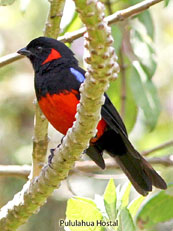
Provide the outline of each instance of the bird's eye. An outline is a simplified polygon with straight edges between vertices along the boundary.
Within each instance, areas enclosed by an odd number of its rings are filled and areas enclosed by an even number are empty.
[[[40,52],[44,49],[40,46],[37,46],[36,49],[39,53]]]

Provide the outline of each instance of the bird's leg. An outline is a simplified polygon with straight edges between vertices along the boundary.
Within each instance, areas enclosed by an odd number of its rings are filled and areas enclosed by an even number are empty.
[[[55,148],[51,148],[53,149],[50,149],[50,153],[51,153],[48,157],[48,164],[50,165],[52,161],[52,159],[54,156],[54,154]]]
[[[50,155],[48,157],[48,164],[50,165],[52,161],[52,159],[54,156],[54,152],[56,148],[52,148],[51,150],[50,148]],[[58,144],[57,148],[59,148],[62,143],[65,136],[63,136],[60,143]]]

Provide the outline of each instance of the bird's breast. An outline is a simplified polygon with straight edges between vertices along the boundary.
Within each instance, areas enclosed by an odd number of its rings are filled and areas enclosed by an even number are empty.
[[[57,94],[53,94],[51,95],[48,93],[40,98],[38,103],[42,111],[48,120],[54,127],[56,129],[60,132],[65,135],[68,129],[68,128],[72,127],[76,112],[77,105],[79,101],[76,96],[77,92],[74,91],[70,92],[66,92]]]
[[[77,104],[79,103],[79,99],[77,98],[78,92],[74,90],[73,90],[69,92],[68,91],[64,91],[63,93],[56,94],[52,94],[52,95],[48,93],[44,96],[41,97],[38,102],[41,109],[44,114],[48,120],[53,126],[54,128],[60,132],[65,135],[68,129],[72,127],[73,123],[75,120],[75,116],[77,109]],[[106,127],[106,122],[102,119],[101,119],[98,124],[97,129],[98,131],[96,137],[91,139],[91,142],[96,142],[99,137],[103,134]]]

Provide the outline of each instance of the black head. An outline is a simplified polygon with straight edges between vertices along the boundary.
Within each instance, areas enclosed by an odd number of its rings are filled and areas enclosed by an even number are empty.
[[[26,47],[19,50],[18,52],[19,54],[27,56],[30,60],[36,72],[41,66],[42,66],[55,60],[58,60],[59,62],[60,63],[65,61],[63,60],[67,60],[67,62],[72,59],[76,60],[72,51],[63,43],[55,39],[50,38],[46,37],[40,37],[31,41]]]

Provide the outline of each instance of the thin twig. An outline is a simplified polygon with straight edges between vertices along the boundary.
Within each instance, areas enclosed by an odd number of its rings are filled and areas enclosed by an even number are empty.
[[[122,21],[130,17],[137,16],[135,15],[139,14],[152,6],[164,0],[146,0],[141,2],[122,10],[118,11],[111,15],[106,17],[105,19],[108,23],[108,25],[110,25],[119,21]],[[86,28],[84,27],[80,29],[70,33],[70,32],[65,34],[65,35],[58,38],[58,40],[62,41],[63,42],[71,42],[76,39],[83,36],[83,35],[86,31]]]
[[[161,157],[154,157],[149,159],[149,162],[152,164],[157,164],[162,165],[166,167],[173,166],[173,157],[172,159],[173,156],[171,155],[167,156]]]
[[[89,173],[93,174],[94,171],[102,171],[93,161],[89,160],[85,161],[77,161],[75,165],[75,170],[80,170],[80,171]],[[157,157],[149,158],[146,160],[152,164],[159,164],[167,167],[169,166],[173,166],[173,162],[172,155],[168,155],[168,156],[161,157]],[[106,158],[105,161],[106,169],[114,169],[119,168],[119,166],[115,161],[113,158]]]
[[[152,153],[163,149],[168,147],[173,146],[173,140],[169,140],[171,141],[168,141],[153,148],[142,152],[142,155],[146,156]]]
[[[10,54],[9,54],[0,58],[0,68],[9,64],[18,60],[22,59],[24,57],[22,56],[17,53],[12,53]]]
[[[109,15],[112,14],[113,14],[110,0],[106,0],[104,4],[105,4],[105,5],[108,10]]]
[[[29,175],[31,168],[30,166],[26,165],[22,166],[14,165],[0,165],[0,176],[23,176],[25,177]],[[75,168],[72,170],[71,171],[73,174],[76,170],[80,171],[87,172],[99,171],[100,169],[93,161],[89,160],[84,160],[86,161],[76,161]],[[173,160],[171,155],[167,155],[167,156],[156,158],[158,157],[147,159],[150,163],[155,164],[160,164],[166,166],[173,166]],[[147,156],[148,155],[156,151],[164,149],[168,147],[173,146],[173,140],[166,142],[151,149],[141,152],[142,154]],[[119,168],[119,166],[118,166],[113,158],[107,158],[109,159],[105,159],[105,162],[107,169]]]
[[[125,115],[126,99],[126,68],[124,62],[123,53],[124,55],[123,51],[123,47],[121,47],[119,54],[119,60],[120,68],[121,80],[120,78],[121,82],[121,107],[120,111],[122,119],[124,119]]]
[[[127,8],[116,12],[113,14],[107,17],[106,19],[108,22],[108,24],[111,24],[116,22],[125,20],[125,19],[130,17],[135,16],[146,10],[152,6],[164,0],[146,0],[144,1],[143,1]]]
[[[21,165],[23,166],[17,165],[0,165],[0,176],[6,177],[8,176],[23,177],[27,178],[30,173],[31,169],[31,166],[29,165]]]
[[[25,178],[30,174],[31,166],[25,166],[27,165],[22,166],[14,165],[0,165],[0,176],[7,177],[5,176],[18,177],[25,177]],[[79,171],[83,174],[87,174],[87,176],[93,176],[96,174],[93,172],[99,172],[103,173],[103,169],[102,171],[92,160],[86,160],[84,161],[76,161],[74,169],[73,168],[70,172],[70,175],[78,173]],[[173,166],[173,160],[172,155],[167,155],[169,156],[159,157],[155,157],[147,159],[148,162],[152,164],[156,164],[161,165],[166,167]],[[105,159],[106,169],[119,169],[119,167],[112,157],[107,159]],[[101,175],[103,174],[98,174]]]
[[[107,24],[112,24],[126,19],[130,17],[132,17],[138,14],[139,14],[150,7],[164,0],[146,0],[125,9],[118,11],[115,13],[105,18],[105,20],[109,23]],[[57,39],[63,42],[67,42],[71,43],[74,40],[78,38],[83,36],[86,31],[86,28],[84,27],[80,29],[73,32],[69,32],[62,36]],[[25,57],[18,54],[14,53],[13,54],[7,55],[1,58],[0,59],[0,67],[2,67],[13,62],[23,58]],[[9,56],[15,56],[15,59],[12,57]]]

